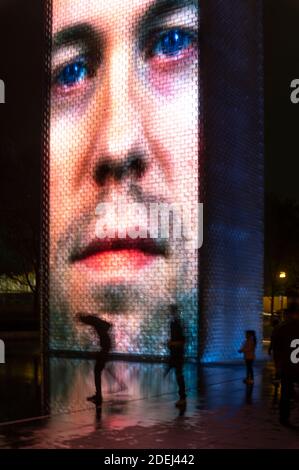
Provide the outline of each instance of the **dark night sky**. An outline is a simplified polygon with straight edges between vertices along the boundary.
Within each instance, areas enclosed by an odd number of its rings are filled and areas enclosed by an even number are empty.
[[[285,197],[292,197],[299,200],[299,184],[298,141],[299,105],[290,104],[290,82],[295,78],[299,78],[299,48],[298,44],[299,0],[264,0],[265,6],[265,98],[266,190]],[[9,137],[9,141],[23,141],[36,155],[40,157],[40,132],[37,136],[36,128],[40,129],[41,117],[41,94],[37,84],[41,82],[41,70],[42,58],[41,49],[36,46],[42,42],[42,0],[0,0],[0,77],[7,82],[7,104],[0,107],[0,142]],[[5,15],[4,11],[17,13]]]
[[[299,156],[298,152],[299,130],[299,105],[292,104],[290,100],[290,84],[293,79],[299,79],[299,0],[265,0],[265,134],[266,190],[282,196],[299,200]]]

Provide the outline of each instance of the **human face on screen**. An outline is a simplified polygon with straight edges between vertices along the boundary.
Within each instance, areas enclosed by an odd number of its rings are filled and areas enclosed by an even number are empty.
[[[50,147],[50,300],[52,341],[61,348],[88,347],[92,342],[88,329],[77,320],[77,314],[93,314],[113,323],[114,351],[161,353],[165,347],[168,305],[197,288],[197,250],[186,250],[184,238],[124,238],[117,242],[117,229],[137,227],[144,229],[147,222],[129,209],[128,214],[98,211],[99,204],[112,204],[116,207],[129,207],[136,202],[147,206],[159,204],[174,205],[190,210],[197,206],[198,196],[198,16],[197,1],[183,0],[53,0],[53,34]],[[96,229],[100,218],[111,235],[108,241],[97,238]]]

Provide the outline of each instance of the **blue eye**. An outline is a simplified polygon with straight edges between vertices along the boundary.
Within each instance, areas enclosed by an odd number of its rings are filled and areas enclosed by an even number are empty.
[[[63,86],[72,86],[82,81],[89,75],[88,66],[84,58],[80,58],[75,61],[67,65],[61,70],[56,79],[56,83]]]
[[[179,54],[183,50],[188,48],[194,41],[193,34],[179,29],[174,29],[167,32],[162,33],[159,39],[152,48],[151,55],[157,55],[174,56]]]

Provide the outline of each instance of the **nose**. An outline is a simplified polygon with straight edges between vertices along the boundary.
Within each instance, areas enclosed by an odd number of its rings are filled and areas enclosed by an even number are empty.
[[[129,152],[124,158],[115,161],[112,159],[104,160],[100,159],[97,163],[94,173],[94,178],[97,184],[101,186],[105,185],[110,178],[115,182],[122,182],[126,178],[136,179],[140,179],[145,172],[146,168],[146,164],[144,154],[138,153]]]
[[[121,182],[128,177],[137,179],[142,177],[147,167],[147,155],[146,148],[139,111],[141,104],[135,93],[136,78],[134,77],[133,64],[129,48],[123,46],[112,53],[104,85],[103,98],[104,113],[102,113],[102,120],[98,137],[99,142],[97,156],[94,171],[94,179],[98,185],[102,185],[106,184],[108,180],[112,178],[114,182]]]

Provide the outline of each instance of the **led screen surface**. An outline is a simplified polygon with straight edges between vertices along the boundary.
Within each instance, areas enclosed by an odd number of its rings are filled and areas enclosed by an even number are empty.
[[[197,216],[199,193],[199,172],[198,5],[197,1],[149,0],[52,0],[52,63],[49,181],[50,350],[94,351],[98,349],[98,340],[92,328],[80,322],[80,316],[92,315],[109,322],[114,352],[147,355],[166,355],[169,333],[170,305],[176,304],[184,324],[187,338],[186,355],[197,356],[198,320],[198,263]]]

